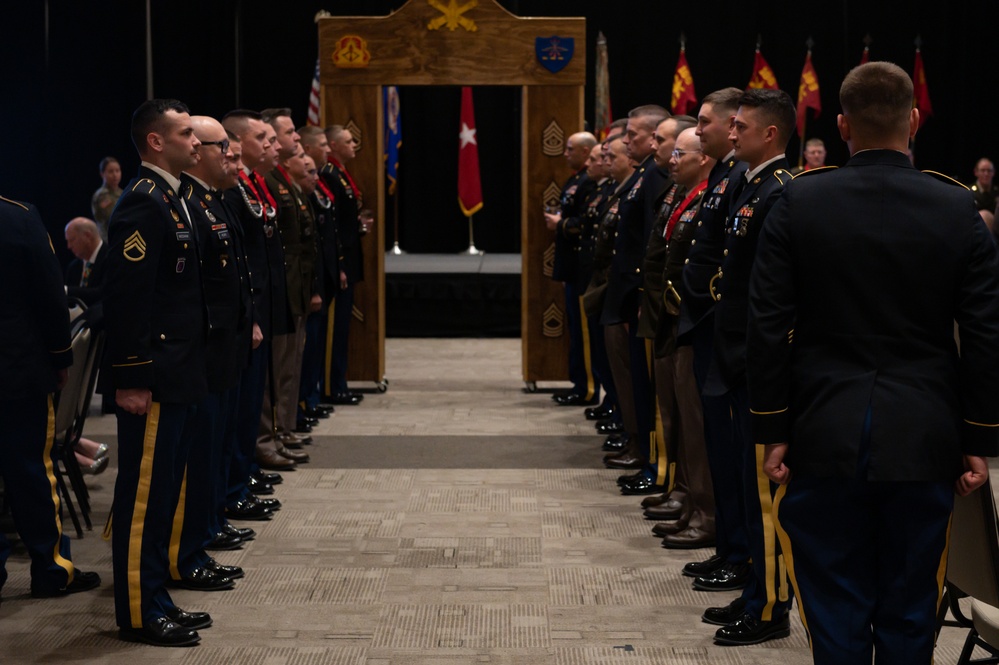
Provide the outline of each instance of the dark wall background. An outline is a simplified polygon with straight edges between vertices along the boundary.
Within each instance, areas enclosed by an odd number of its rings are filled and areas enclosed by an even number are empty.
[[[587,16],[587,117],[592,118],[594,49],[598,29],[608,39],[612,105],[618,117],[640,103],[668,103],[680,32],[687,36],[687,54],[699,96],[728,85],[743,87],[749,79],[757,34],[780,85],[795,98],[808,36],[814,39],[813,61],[820,79],[823,113],[809,124],[808,134],[826,140],[830,163],[842,163],[848,156],[835,131],[838,86],[845,72],[859,62],[865,33],[873,36],[872,59],[893,60],[911,73],[916,34],[923,38],[923,54],[935,113],[916,138],[916,166],[938,170],[970,183],[973,164],[982,155],[999,158],[999,135],[990,123],[999,108],[999,75],[994,68],[999,2],[976,0],[936,5],[932,13],[912,11],[912,6],[844,0],[775,9],[725,0],[708,5],[640,0],[618,4],[587,0],[501,0],[501,5],[521,16]],[[129,117],[146,93],[144,2],[33,0],[0,11],[0,195],[35,202],[57,240],[66,221],[77,215],[89,215],[90,194],[100,185],[96,164],[108,153],[121,159],[126,180],[139,165],[128,138]],[[403,0],[302,0],[278,4],[256,0],[152,0],[153,94],[185,100],[194,113],[219,116],[235,107],[292,106],[297,123],[304,123],[316,51],[315,12],[322,8],[339,15],[384,15],[401,6]],[[467,247],[467,225],[456,204],[456,170],[459,94],[456,89],[430,87],[401,89],[403,136],[399,194],[400,244],[409,251],[459,251]],[[476,245],[488,251],[519,251],[520,91],[497,87],[479,87],[474,93],[486,207],[476,217]],[[387,207],[388,245],[391,241],[392,207]],[[794,160],[799,149],[796,140],[788,150]]]

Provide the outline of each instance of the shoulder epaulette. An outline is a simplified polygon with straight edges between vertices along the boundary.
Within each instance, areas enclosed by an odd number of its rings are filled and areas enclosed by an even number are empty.
[[[0,195],[0,201],[3,201],[19,207],[28,212],[28,207],[21,203],[4,197]]]
[[[188,199],[188,200],[192,197],[193,193],[193,185],[189,183],[186,183],[186,192],[184,196],[184,198]]]
[[[155,182],[148,178],[143,178],[136,182],[136,183],[133,187],[132,191],[137,191],[141,193],[148,194],[154,190],[156,186]]]
[[[929,175],[943,182],[961,187],[966,190],[970,191],[968,187],[962,183],[951,177],[935,171],[929,170],[923,170],[922,173]]]
[[[814,174],[823,172],[827,172],[831,170],[837,169],[839,167],[830,165],[831,166],[824,166],[811,169],[803,171],[791,177],[794,179],[810,174]]]
[[[778,181],[781,185],[784,185],[786,181],[790,181],[793,177],[790,172],[784,169],[778,169],[772,174]]]

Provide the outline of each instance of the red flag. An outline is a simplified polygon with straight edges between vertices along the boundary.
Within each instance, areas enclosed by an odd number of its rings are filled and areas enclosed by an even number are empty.
[[[801,75],[797,100],[797,130],[803,141],[808,108],[815,110],[815,118],[819,115],[821,108],[819,85],[816,72],[811,61],[811,50],[806,53],[806,59]]]
[[[919,111],[919,127],[921,128],[927,119],[933,114],[923,62],[920,49],[917,48],[915,54],[915,61],[913,78],[914,90],[914,99],[913,104]]]
[[[758,48],[755,53],[753,72],[749,83],[747,89],[761,88],[766,89],[778,89],[776,78],[772,70],[763,57]]]
[[[594,134],[601,140],[606,139],[607,129],[612,121],[612,115],[610,102],[608,60],[608,55],[606,39],[602,32],[598,32],[595,71],[595,111]]]
[[[697,100],[692,77],[685,55],[685,48],[681,48],[674,75],[671,98],[671,108],[673,113],[679,115],[685,114],[695,105]]]
[[[462,88],[461,117],[458,178],[458,194],[459,204],[464,215],[470,217],[483,207],[475,123],[473,106],[472,89],[466,86]]]
[[[310,92],[307,119],[307,124],[311,126],[319,126],[320,122],[320,102],[321,96],[320,73],[320,64],[317,57],[317,62]]]

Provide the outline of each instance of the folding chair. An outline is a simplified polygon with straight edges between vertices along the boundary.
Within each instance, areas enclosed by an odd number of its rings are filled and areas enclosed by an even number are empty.
[[[956,497],[951,530],[946,581],[946,600],[956,622],[946,624],[967,628],[969,632],[957,665],[999,663],[999,526],[991,483],[987,481],[985,485],[966,497]],[[970,618],[961,610],[958,602],[963,597],[971,597]],[[972,661],[971,656],[976,646],[988,652],[989,656]]]

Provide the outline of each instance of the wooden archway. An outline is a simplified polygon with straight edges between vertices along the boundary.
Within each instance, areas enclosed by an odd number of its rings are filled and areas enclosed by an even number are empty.
[[[366,278],[356,289],[350,348],[349,380],[381,382],[385,374],[384,347],[385,332],[384,211],[385,186],[382,86],[494,85],[521,86],[522,95],[521,170],[522,303],[521,332],[524,381],[533,386],[535,381],[564,380],[568,375],[563,287],[550,279],[554,249],[553,237],[544,224],[542,202],[557,203],[561,184],[571,175],[562,154],[566,137],[583,127],[586,51],[584,18],[525,18],[515,16],[492,0],[412,0],[385,17],[329,17],[318,20],[320,79],[323,87],[322,124],[344,124],[362,144],[350,168],[368,198],[377,200],[376,226],[363,242]],[[554,36],[556,49],[547,52],[562,59],[545,67],[536,51],[536,39],[550,46]]]

